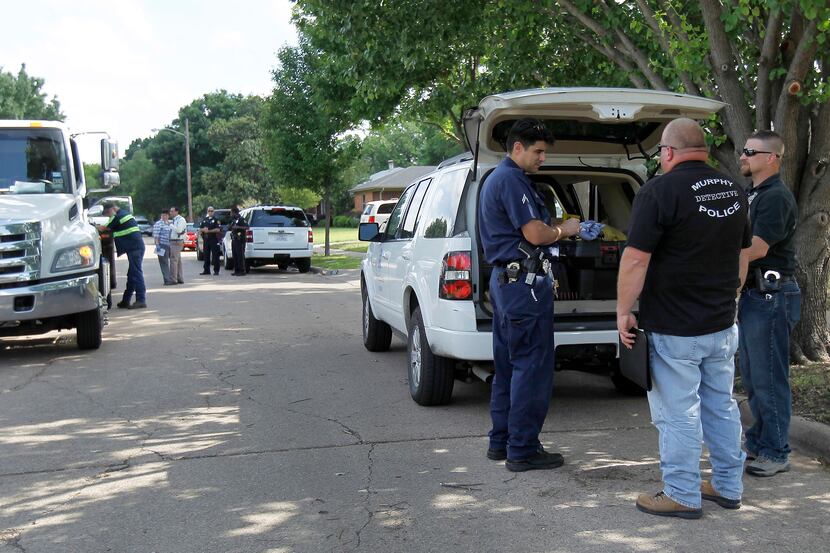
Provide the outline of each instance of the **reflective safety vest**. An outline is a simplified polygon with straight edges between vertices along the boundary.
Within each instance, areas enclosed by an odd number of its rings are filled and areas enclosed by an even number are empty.
[[[111,229],[115,243],[117,252],[119,256],[129,251],[145,248],[140,229],[137,222],[132,214],[123,209],[119,209],[107,222],[105,226]]]

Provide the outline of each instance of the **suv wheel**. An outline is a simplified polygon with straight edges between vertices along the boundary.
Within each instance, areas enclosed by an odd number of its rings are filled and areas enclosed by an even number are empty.
[[[233,260],[225,251],[224,260],[224,266],[226,270],[230,270],[234,269],[234,265]]]
[[[374,352],[387,351],[391,345],[392,332],[390,326],[386,323],[375,318],[373,314],[367,292],[364,284],[362,287],[362,300],[363,342],[366,349]]]
[[[198,248],[198,246],[197,245],[196,253],[196,257],[198,261],[203,261],[204,257],[203,250]]]
[[[419,404],[424,406],[443,405],[450,401],[454,383],[455,360],[443,357],[434,354],[429,346],[419,306],[414,310],[410,320],[407,349],[409,386],[411,397]]]
[[[295,264],[300,273],[306,273],[310,270],[311,266],[311,258],[300,258],[295,260]]]

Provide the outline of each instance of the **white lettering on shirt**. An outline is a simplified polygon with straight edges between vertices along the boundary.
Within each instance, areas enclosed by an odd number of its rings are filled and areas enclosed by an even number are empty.
[[[715,178],[709,178],[698,181],[691,186],[693,191],[697,191],[701,188],[711,185],[715,184],[719,184],[724,186],[733,187],[733,182],[729,180],[725,179]]]
[[[717,218],[721,218],[730,216],[740,211],[740,202],[736,202],[731,206],[722,210],[717,210],[709,208],[703,205],[699,205],[699,212],[706,213],[710,217]]]

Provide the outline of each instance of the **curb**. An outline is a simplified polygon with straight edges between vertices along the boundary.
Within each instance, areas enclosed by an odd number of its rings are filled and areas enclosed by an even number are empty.
[[[825,464],[830,464],[830,426],[817,422],[808,420],[796,415],[792,415],[790,424],[789,439],[793,448],[806,455],[817,458]],[[741,419],[744,426],[749,426],[754,420],[746,397],[736,394],[735,398],[738,403],[741,415]]]

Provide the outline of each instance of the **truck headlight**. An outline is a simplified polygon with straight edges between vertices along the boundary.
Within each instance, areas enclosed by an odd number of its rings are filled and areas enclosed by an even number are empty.
[[[85,244],[78,246],[74,246],[60,250],[56,255],[52,268],[53,272],[63,271],[88,267],[93,267],[95,263],[94,255],[95,251],[92,245]]]

